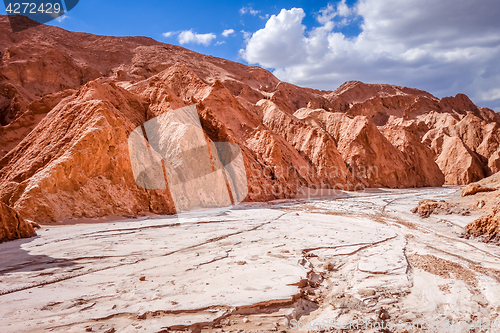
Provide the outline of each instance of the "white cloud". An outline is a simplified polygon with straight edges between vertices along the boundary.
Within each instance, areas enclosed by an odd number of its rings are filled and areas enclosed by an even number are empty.
[[[477,103],[493,101],[485,104],[500,111],[500,97],[495,89],[500,89],[500,19],[500,4],[499,0],[465,1],[445,0],[359,0],[355,7],[348,7],[344,0],[328,6],[317,13],[316,18],[321,26],[307,30],[302,23],[305,13],[301,8],[284,9],[278,14],[270,17],[264,28],[252,34],[240,55],[249,63],[275,69],[274,73],[283,80],[301,85],[333,90],[347,80],[358,80],[369,82],[400,84],[425,89],[440,97],[461,92],[467,94]],[[359,21],[361,33],[357,36],[347,36],[335,29]]]
[[[190,43],[201,44],[207,46],[212,42],[212,40],[216,38],[216,35],[213,33],[201,34],[195,33],[191,30],[187,30],[180,32],[178,39],[180,44],[186,44]]]
[[[227,37],[230,35],[235,33],[236,32],[232,29],[227,29],[222,32],[222,36]]]
[[[255,16],[260,13],[260,10],[255,10],[251,7],[247,7],[243,6],[239,11],[240,15],[244,15],[244,14],[248,13],[254,16]]]
[[[337,17],[342,18],[347,22],[346,18],[353,14],[353,9],[347,6],[346,0],[342,0],[335,6],[329,3],[326,8],[321,9],[316,17],[317,21],[323,25],[328,24],[333,24],[333,20]],[[339,24],[339,22],[336,23]]]
[[[176,35],[176,32],[170,31],[171,32],[166,32],[161,35],[166,38],[173,36],[175,33]]]
[[[220,45],[226,44],[226,41],[217,41],[215,45],[217,46]]]
[[[300,8],[293,8],[290,10],[283,9],[278,15],[272,15],[266,24],[264,28],[254,33],[248,41],[245,50],[241,53],[244,59],[250,63],[259,63],[266,67],[279,68],[277,67],[296,65],[308,60],[306,50],[307,44],[304,35],[305,27],[300,23],[305,16],[304,11]]]

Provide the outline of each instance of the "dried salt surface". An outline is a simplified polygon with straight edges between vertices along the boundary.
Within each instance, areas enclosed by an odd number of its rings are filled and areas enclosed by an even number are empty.
[[[246,204],[234,210],[185,214],[180,218],[163,217],[94,224],[75,224],[41,229],[38,237],[0,244],[0,300],[1,332],[81,332],[90,327],[95,333],[114,329],[118,332],[159,332],[167,328],[216,331],[219,326],[227,330],[261,331],[288,330],[291,320],[310,321],[333,320],[341,322],[357,319],[381,321],[378,314],[383,307],[393,322],[412,320],[470,319],[470,315],[492,320],[500,306],[500,275],[495,275],[495,269],[500,269],[500,251],[498,247],[460,238],[459,223],[453,223],[454,215],[446,216],[452,227],[433,216],[423,219],[409,212],[423,198],[438,199],[456,195],[457,187],[445,187],[437,189],[402,190],[373,190],[362,193],[346,193],[333,199],[321,198],[310,200],[282,201],[269,204]],[[437,273],[423,265],[410,263],[413,258],[436,258],[440,262],[449,262],[450,274]],[[462,222],[475,217],[459,217]]]

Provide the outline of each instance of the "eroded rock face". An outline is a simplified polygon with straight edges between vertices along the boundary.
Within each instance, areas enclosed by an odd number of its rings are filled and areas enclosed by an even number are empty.
[[[12,240],[20,238],[26,238],[31,237],[36,235],[32,225],[19,216],[19,214],[13,209],[5,204],[0,202],[0,243],[5,241]]]
[[[116,214],[136,215],[142,211],[171,212],[171,203],[163,191],[147,191],[136,186],[132,175],[127,142],[128,133],[145,119],[146,108],[138,97],[111,83],[93,81],[83,86],[74,97],[55,107],[22,142],[2,159],[3,167],[0,171],[2,200],[16,209],[22,217],[41,222],[57,221],[70,217],[97,217]]]
[[[49,222],[76,217],[96,217],[110,215],[136,215],[148,212],[173,213],[174,207],[169,190],[146,190],[136,185],[131,169],[127,139],[133,129],[153,118],[186,106],[195,105],[207,142],[229,142],[240,146],[247,175],[248,191],[247,201],[261,201],[296,196],[302,187],[353,190],[356,185],[394,188],[467,184],[499,170],[500,116],[491,110],[477,107],[464,95],[440,99],[420,90],[388,85],[371,85],[353,81],[346,83],[333,92],[303,88],[281,82],[268,71],[204,55],[142,37],[108,37],[70,32],[50,26],[40,26],[12,35],[6,16],[1,16],[0,21],[2,63],[0,67],[0,129],[0,200],[18,211],[20,216],[34,221]]]
[[[421,143],[417,136],[407,128],[400,126],[394,126],[386,128],[379,128],[366,116],[358,116],[351,118],[343,113],[334,113],[319,109],[313,110],[305,108],[296,111],[295,116],[306,121],[309,126],[316,126],[324,129],[333,137],[342,156],[355,176],[360,176],[365,179],[369,187],[386,187],[399,188],[408,187],[439,186],[443,184],[444,177],[434,160],[434,156],[431,150]],[[366,177],[362,176],[366,172]]]
[[[475,209],[479,209],[485,212],[483,216],[468,224],[465,228],[465,237],[470,238],[477,238],[485,242],[500,242],[500,172],[497,173],[478,182],[469,184],[462,191],[462,196],[466,203]]]
[[[465,233],[466,237],[470,238],[472,237],[477,238],[481,238],[485,242],[500,242],[500,205],[497,205],[490,214],[484,216],[468,224],[465,228]]]
[[[390,143],[402,152],[407,168],[408,178],[412,180],[415,187],[432,187],[441,186],[445,180],[445,175],[435,160],[435,155],[429,147],[424,144],[419,140],[418,133],[419,129],[414,121],[407,126],[397,124],[387,125],[382,129],[382,133],[386,136]]]
[[[467,147],[459,137],[454,137],[444,136],[443,138],[441,154],[437,158],[436,162],[445,175],[445,184],[467,184],[481,179],[485,176],[482,164],[472,151]]]

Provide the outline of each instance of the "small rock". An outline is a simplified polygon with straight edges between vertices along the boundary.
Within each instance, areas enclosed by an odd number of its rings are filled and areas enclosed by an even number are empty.
[[[239,265],[244,265],[248,263],[245,261],[237,261],[236,263]]]
[[[90,332],[92,331],[92,327],[89,326],[85,328],[85,331]]]
[[[115,333],[116,331],[116,329],[115,328],[111,328],[103,332],[106,333]]]
[[[244,324],[245,323],[248,323],[249,321],[250,320],[246,317],[242,320]]]
[[[367,289],[362,289],[358,291],[359,295],[364,296],[374,296],[376,294],[376,290],[371,288],[365,288]]]
[[[323,264],[323,268],[330,271],[334,269],[334,265],[330,262],[326,262]]]
[[[137,318],[137,319],[142,320],[146,319],[147,317],[147,313],[143,313],[142,315],[138,315]]]
[[[390,315],[389,315],[388,311],[383,308],[381,308],[378,315],[379,319],[384,320],[390,319]]]
[[[309,279],[303,279],[301,280],[296,284],[298,288],[303,288],[307,286],[309,281],[307,280]]]
[[[144,276],[142,276],[138,279],[141,281],[145,281],[146,279],[146,277]]]

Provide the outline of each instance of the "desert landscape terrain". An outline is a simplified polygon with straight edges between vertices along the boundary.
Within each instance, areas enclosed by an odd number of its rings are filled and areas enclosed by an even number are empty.
[[[339,332],[500,332],[500,161],[500,114],[474,104],[464,93],[440,99],[427,92],[409,87],[349,81],[331,91],[310,89],[283,82],[267,70],[209,56],[144,37],[112,37],[73,32],[42,24],[13,34],[6,16],[0,16],[0,254],[0,332],[306,332],[310,331]],[[170,188],[144,188],[139,186],[131,160],[129,138],[132,132],[150,120],[186,106],[195,108],[206,143],[226,142],[240,147],[248,194],[241,204],[215,209],[209,205],[211,193],[186,184],[181,208],[175,201]],[[184,140],[188,135],[181,130],[159,132],[158,141]]]

